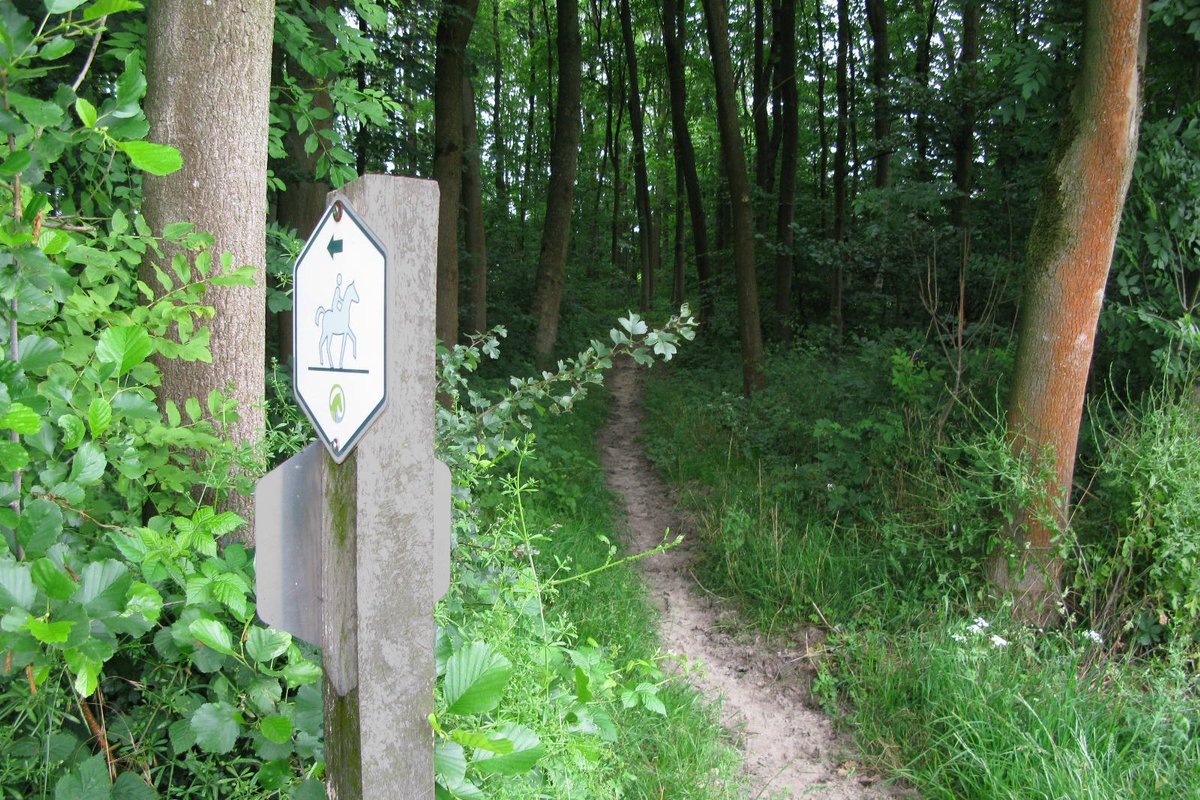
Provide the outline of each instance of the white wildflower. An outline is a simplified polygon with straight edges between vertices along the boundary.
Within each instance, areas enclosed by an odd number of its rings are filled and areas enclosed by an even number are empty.
[[[972,625],[968,626],[968,633],[977,634],[991,627],[988,621],[981,617],[977,617]]]
[[[957,642],[962,643],[967,642],[967,637],[961,634],[952,634],[952,639]]]
[[[991,635],[991,643],[994,648],[1000,648],[1007,647],[1010,643],[999,635]]]
[[[1084,637],[1098,645],[1103,645],[1104,641],[1100,633],[1094,630],[1089,630],[1084,633]]]

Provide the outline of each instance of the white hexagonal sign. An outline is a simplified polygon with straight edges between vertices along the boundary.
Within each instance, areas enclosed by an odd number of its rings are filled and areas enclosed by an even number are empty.
[[[342,463],[386,403],[386,312],[387,255],[384,248],[342,195],[337,197],[329,206],[295,262],[293,292],[294,316],[294,387],[297,398],[335,462]]]

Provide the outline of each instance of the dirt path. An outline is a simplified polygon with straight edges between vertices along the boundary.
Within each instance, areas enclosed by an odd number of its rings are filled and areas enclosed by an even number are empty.
[[[752,634],[738,633],[735,614],[698,586],[691,569],[692,551],[686,540],[682,546],[640,562],[655,602],[661,612],[660,630],[664,646],[704,665],[696,684],[707,697],[724,697],[723,724],[740,735],[751,798],[827,798],[831,800],[879,799],[891,796],[858,771],[822,713],[814,709],[806,688],[808,680],[802,673],[803,649],[781,649]],[[617,364],[609,377],[613,400],[610,420],[601,434],[602,460],[611,488],[625,498],[626,526],[632,536],[631,549],[636,552],[651,549],[661,541],[664,530],[689,533],[687,521],[676,508],[671,490],[658,479],[642,452],[641,373],[629,363]]]

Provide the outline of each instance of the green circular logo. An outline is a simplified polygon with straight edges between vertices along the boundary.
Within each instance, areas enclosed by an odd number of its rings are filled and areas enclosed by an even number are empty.
[[[331,389],[329,397],[329,409],[334,422],[339,424],[345,416],[346,408],[346,400],[344,392],[342,388],[339,384],[335,384]]]

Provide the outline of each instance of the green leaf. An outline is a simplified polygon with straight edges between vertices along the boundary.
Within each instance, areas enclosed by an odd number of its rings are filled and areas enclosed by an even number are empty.
[[[135,326],[108,327],[97,340],[96,355],[101,362],[116,364],[118,377],[123,375],[146,360],[154,351],[154,345],[149,335],[143,328]]]
[[[112,406],[107,399],[101,396],[96,396],[90,404],[87,415],[89,425],[93,439],[99,439],[107,429],[112,420],[113,414]]]
[[[507,754],[513,752],[514,746],[510,740],[502,736],[484,731],[475,731],[455,730],[450,733],[451,738],[456,742],[468,747],[485,750],[498,754]]]
[[[158,794],[141,776],[130,772],[124,772],[119,775],[112,789],[112,800],[158,800]]]
[[[56,36],[43,46],[40,53],[41,57],[45,60],[51,61],[59,59],[67,55],[72,52],[75,46],[74,40],[60,36]]]
[[[434,759],[435,777],[448,786],[454,786],[464,781],[467,763],[464,749],[459,743],[438,739],[435,743]]]
[[[80,586],[74,597],[77,602],[81,603],[94,619],[119,613],[125,608],[128,590],[132,581],[126,566],[112,559],[99,562],[92,562],[85,566],[80,575]]]
[[[75,621],[67,620],[53,622],[41,620],[37,618],[31,618],[29,622],[29,629],[31,634],[40,641],[47,644],[66,643]]]
[[[142,4],[133,0],[97,0],[84,11],[82,19],[86,22],[105,16],[129,10],[138,10],[143,8]]]
[[[31,571],[34,584],[40,588],[49,598],[57,600],[65,600],[73,594],[77,587],[76,582],[63,572],[49,558],[41,558],[33,563]]]
[[[36,593],[28,564],[21,563],[0,561],[0,610],[6,610],[12,607],[19,607],[28,610],[33,606]]]
[[[53,339],[46,337],[32,335],[20,338],[18,349],[20,366],[27,372],[35,374],[44,374],[49,367],[59,362],[63,356],[63,347]]]
[[[43,499],[36,499],[28,503],[21,511],[17,529],[18,538],[29,555],[41,554],[51,547],[58,539],[63,529],[63,517],[61,509],[53,502]]]
[[[58,418],[58,425],[62,433],[62,444],[65,449],[72,449],[79,446],[86,434],[86,428],[82,420],[73,415],[65,414]]]
[[[254,627],[250,630],[246,643],[246,653],[253,661],[261,663],[268,662],[286,652],[291,644],[292,640],[291,634],[269,628]]]
[[[465,646],[451,656],[447,663],[444,691],[448,714],[469,714],[490,711],[498,706],[504,688],[512,674],[512,665],[503,655],[494,652],[487,643],[477,642]]]
[[[0,177],[10,178],[22,172],[32,164],[32,154],[26,150],[19,150],[8,155],[0,165]]]
[[[94,128],[97,120],[97,112],[94,106],[84,98],[81,97],[76,100],[75,107],[76,113],[83,125],[88,128]]]
[[[103,661],[79,648],[70,648],[63,654],[68,667],[75,675],[73,685],[77,693],[82,697],[89,697],[95,692],[99,682],[99,676],[103,667]]]
[[[222,622],[212,618],[202,618],[194,621],[190,624],[188,629],[192,636],[206,646],[217,652],[227,655],[235,655],[231,634]]]
[[[190,419],[194,422],[198,421],[201,417],[202,412],[200,404],[197,398],[190,397],[185,400],[185,411]]]
[[[293,727],[291,720],[286,717],[278,715],[264,717],[259,724],[264,736],[270,741],[279,744],[291,741]]]
[[[290,689],[313,683],[321,679],[322,673],[320,666],[313,662],[302,659],[292,660],[280,671]]]
[[[56,126],[64,120],[64,111],[58,104],[11,92],[9,92],[9,100],[12,106],[33,126],[45,128]]]
[[[56,782],[55,787],[54,800],[112,800],[108,769],[102,755],[96,755],[82,763],[79,768],[65,775]]]
[[[291,781],[294,773],[290,762],[286,759],[277,759],[263,764],[256,776],[256,781],[265,789],[269,791],[278,791],[286,787]]]
[[[139,582],[133,582],[128,593],[128,600],[125,611],[126,614],[135,613],[141,614],[145,619],[153,623],[158,621],[163,608],[163,598],[157,589],[145,583]]]
[[[98,481],[104,473],[107,462],[105,455],[99,446],[93,441],[88,441],[79,447],[73,458],[69,481],[84,486]]]
[[[195,227],[194,223],[188,222],[176,222],[167,224],[163,230],[163,237],[170,241],[178,241],[191,232]]]
[[[528,728],[517,724],[505,723],[500,726],[501,733],[513,744],[512,752],[502,755],[493,755],[486,751],[478,751],[472,766],[481,773],[511,776],[527,773],[544,754],[545,750],[536,734]]]
[[[117,147],[127,155],[134,166],[139,169],[157,176],[164,176],[178,171],[183,165],[182,157],[178,150],[170,146],[143,141],[118,142]]]
[[[24,468],[29,462],[29,458],[28,453],[20,443],[8,441],[0,441],[0,465],[6,472],[12,472]]]
[[[195,738],[195,743],[206,753],[222,754],[230,752],[236,743],[240,730],[236,717],[237,710],[227,702],[202,704],[191,716],[191,725]]]
[[[12,403],[7,413],[0,417],[0,429],[12,430],[20,434],[32,435],[40,431],[42,423],[42,417],[23,403]]]

